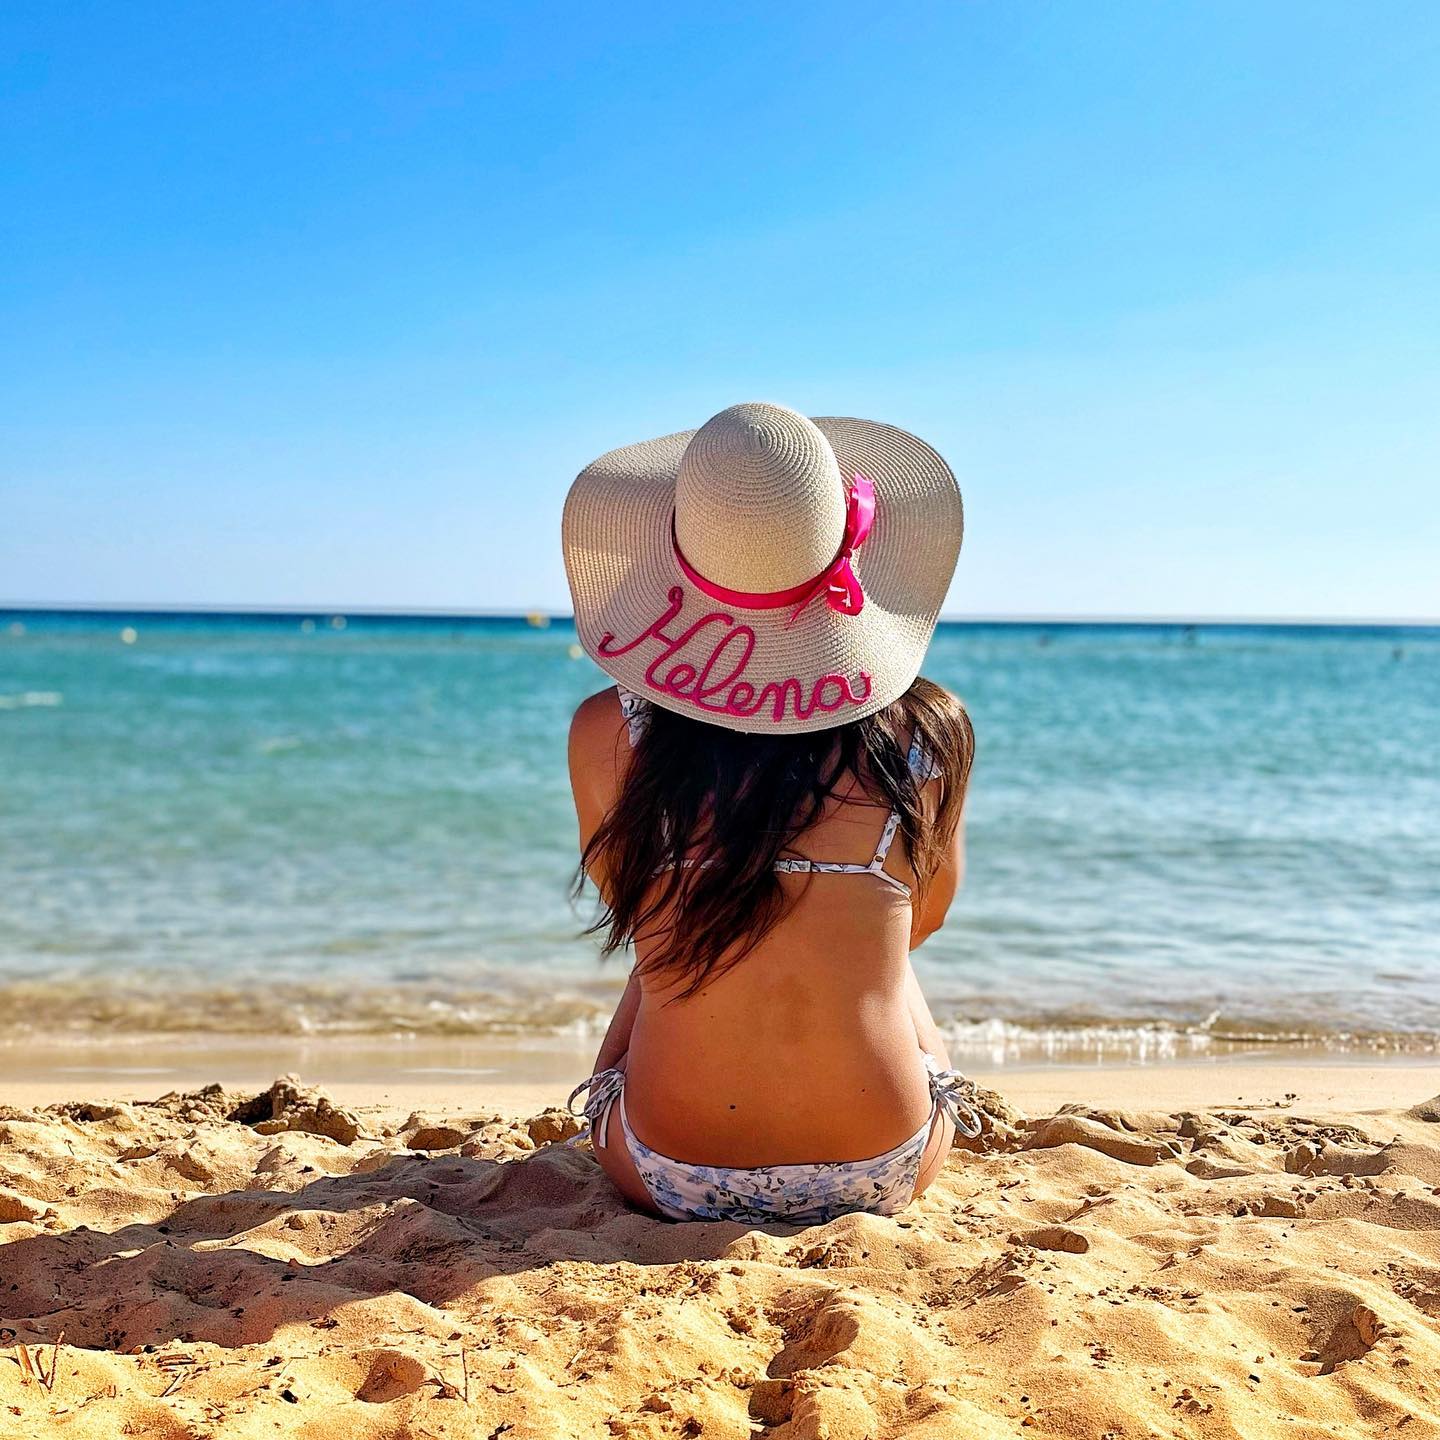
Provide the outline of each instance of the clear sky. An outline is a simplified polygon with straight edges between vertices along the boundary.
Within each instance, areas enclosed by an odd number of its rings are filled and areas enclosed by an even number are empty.
[[[967,539],[948,613],[1440,616],[1440,6],[1426,3],[1157,3],[1153,0],[780,4],[137,3],[16,0],[0,9],[0,600],[566,609],[557,527],[565,487],[582,464],[612,446],[695,425],[726,404],[757,398],[914,429],[951,459],[967,498]]]

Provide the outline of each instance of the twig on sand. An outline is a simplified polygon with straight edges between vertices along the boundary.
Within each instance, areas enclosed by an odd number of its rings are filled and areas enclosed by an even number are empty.
[[[53,1393],[55,1383],[58,1372],[58,1354],[60,1346],[63,1341],[65,1332],[62,1328],[56,1337],[52,1345],[51,1359],[48,1376],[42,1376],[41,1382],[48,1393]]]
[[[1099,1198],[1087,1197],[1077,1209],[1065,1217],[1065,1223],[1072,1221],[1103,1205],[1114,1203],[1115,1197],[1110,1194]]]
[[[159,1398],[165,1398],[174,1393],[185,1380],[194,1373],[195,1357],[191,1352],[175,1352],[157,1355],[154,1362],[162,1372],[172,1372],[166,1387],[160,1394]]]
[[[462,1346],[460,1352],[462,1372],[462,1387],[456,1387],[437,1370],[435,1377],[429,1382],[436,1386],[437,1398],[444,1399],[453,1399],[458,1398],[468,1405],[469,1401],[468,1352],[466,1347]]]
[[[65,1334],[63,1328],[53,1342],[48,1369],[45,1364],[42,1348],[38,1344],[35,1348],[35,1357],[31,1356],[29,1346],[23,1342],[17,1343],[16,1348],[22,1384],[36,1383],[48,1393],[53,1393],[58,1370],[58,1353]]]
[[[118,1386],[112,1382],[107,1385],[102,1389],[84,1399],[75,1407],[77,1411],[86,1407],[91,1404],[101,1400],[113,1400],[117,1398],[118,1392]]]

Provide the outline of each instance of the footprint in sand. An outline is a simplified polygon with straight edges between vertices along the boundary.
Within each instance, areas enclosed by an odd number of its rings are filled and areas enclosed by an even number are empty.
[[[380,1350],[367,1357],[357,1357],[369,1360],[368,1370],[355,1392],[357,1400],[369,1403],[384,1404],[414,1392],[427,1382],[428,1374],[425,1366],[417,1359],[395,1350]]]
[[[1300,1356],[1302,1360],[1319,1363],[1319,1375],[1329,1375],[1341,1366],[1363,1359],[1381,1341],[1398,1337],[1401,1333],[1397,1328],[1387,1325],[1373,1308],[1362,1302],[1356,1302],[1345,1311],[1321,1346]]]

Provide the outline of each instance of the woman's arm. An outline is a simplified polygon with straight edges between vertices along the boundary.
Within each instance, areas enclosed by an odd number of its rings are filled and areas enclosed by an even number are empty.
[[[962,813],[939,867],[922,896],[918,897],[913,913],[910,947],[912,951],[942,927],[949,909],[963,881],[965,866],[964,818]]]
[[[964,822],[962,813],[945,852],[940,866],[913,910],[910,949],[914,950],[941,927],[963,879],[965,863]],[[907,966],[905,990],[907,1007],[913,1022],[921,1049],[935,1056],[944,1068],[949,1068],[948,1053],[912,965]]]
[[[569,739],[569,768],[578,825],[579,848],[582,855],[612,804],[619,782],[620,742],[625,723],[613,688],[588,698],[578,708],[571,724]],[[641,998],[640,985],[632,971],[595,1060],[595,1072],[623,1063]],[[593,861],[588,875],[603,897],[605,888],[604,863]]]
[[[641,1003],[641,988],[633,970],[612,1018],[594,1063],[594,1072],[618,1066],[623,1068],[623,1062],[629,1047],[632,1028]]]
[[[915,1027],[917,1039],[922,1050],[934,1056],[944,1069],[951,1067],[945,1044],[920,985],[912,965],[908,965],[905,992],[907,1007]]]
[[[579,850],[582,856],[615,800],[620,782],[624,720],[614,688],[590,696],[581,703],[572,719],[568,742],[569,772],[578,825]],[[603,864],[593,863],[587,873],[604,897],[605,886]]]

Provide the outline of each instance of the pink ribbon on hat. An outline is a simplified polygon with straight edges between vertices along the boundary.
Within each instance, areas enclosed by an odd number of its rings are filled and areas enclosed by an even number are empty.
[[[830,608],[841,614],[858,615],[864,607],[864,594],[852,567],[852,558],[866,539],[872,527],[875,513],[875,495],[873,482],[857,473],[849,488],[845,524],[839,551],[828,566],[813,578],[782,590],[767,592],[753,592],[734,590],[707,579],[689,563],[680,548],[672,520],[672,543],[676,560],[686,578],[706,595],[722,603],[741,609],[777,609],[793,604],[797,606],[786,626],[792,624],[813,600],[823,595]]]

